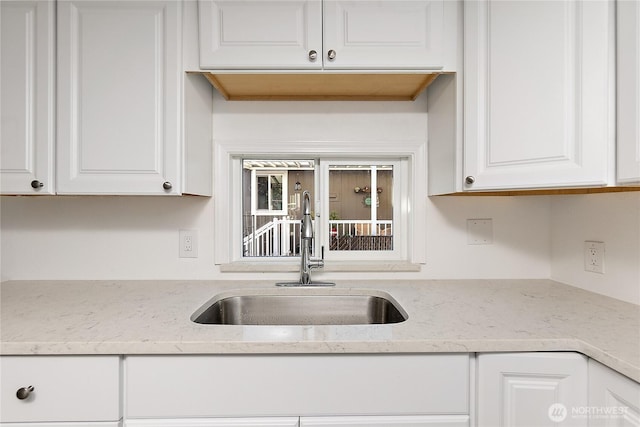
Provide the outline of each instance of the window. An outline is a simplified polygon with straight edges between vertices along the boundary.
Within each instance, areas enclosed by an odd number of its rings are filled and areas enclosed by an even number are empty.
[[[327,258],[362,259],[365,254],[368,258],[399,258],[401,253],[395,243],[404,227],[394,227],[394,217],[399,219],[401,202],[394,199],[403,192],[393,187],[402,181],[393,176],[401,167],[401,161],[371,161],[318,159],[242,159],[243,226],[242,239],[242,256],[247,258],[297,257],[300,253],[301,196],[304,191],[309,191],[319,209],[312,209],[315,239],[314,252],[324,252]],[[317,174],[321,177],[316,187],[314,178]]]
[[[314,234],[313,251],[315,257],[323,253],[327,262],[380,260],[406,262],[423,262],[425,238],[419,236],[425,232],[424,220],[414,222],[413,217],[425,213],[426,197],[415,197],[416,193],[426,195],[425,145],[423,141],[398,143],[368,142],[365,158],[362,142],[332,142],[301,144],[290,142],[218,142],[216,146],[215,215],[215,262],[226,265],[234,262],[271,263],[269,271],[278,271],[278,262],[296,263],[299,258],[302,192],[306,190],[311,193]],[[222,271],[240,271],[229,265]]]

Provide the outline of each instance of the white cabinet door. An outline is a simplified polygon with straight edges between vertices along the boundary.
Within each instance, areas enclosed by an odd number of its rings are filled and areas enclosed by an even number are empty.
[[[58,79],[57,142],[58,146],[57,189],[60,194],[180,194],[181,133],[180,129],[181,43],[181,28],[180,3],[172,0],[135,2],[117,1],[62,0],[58,2]]]
[[[594,413],[589,419],[589,427],[640,427],[640,385],[634,381],[593,360],[589,360],[589,402],[588,406]]]
[[[338,417],[302,417],[300,420],[300,427],[469,427],[469,417],[466,415],[438,415],[436,416],[360,416]]]
[[[613,2],[606,0],[584,1],[528,1],[478,0],[464,3],[464,176],[469,178],[464,190],[475,190],[606,185],[609,179],[614,151],[613,98],[614,92],[613,59]]]
[[[511,354],[480,354],[477,358],[478,364],[477,403],[478,427],[484,427],[567,426],[584,426],[583,420],[571,417],[572,408],[584,407],[587,403],[587,358],[577,353],[515,353]]]
[[[443,65],[443,0],[408,1],[370,0],[324,0],[324,45],[323,58],[325,68],[356,69],[378,69],[391,68],[410,69],[414,68],[429,69],[441,69]],[[328,55],[331,51],[335,53],[333,59]]]
[[[356,415],[423,414],[468,414],[469,356],[465,354],[308,355],[129,356],[125,359],[127,370],[126,399],[127,418],[252,417],[292,415],[301,416],[324,414]]]
[[[617,179],[619,183],[624,184],[640,183],[640,3],[636,0],[620,0],[616,2],[617,12],[617,149],[618,158],[617,169]]]
[[[265,417],[263,418],[197,418],[165,419],[130,419],[126,421],[125,427],[298,427],[299,423],[298,417]]]
[[[322,65],[322,0],[300,0],[278,1],[250,0],[199,0],[200,60],[201,68],[228,69],[283,69],[320,69]],[[314,57],[312,51],[317,52]]]
[[[298,0],[280,1],[272,0],[199,0],[200,66],[205,69],[340,69],[443,69],[446,61],[444,33],[445,19],[450,27],[450,33],[455,37],[456,13],[452,12],[445,18],[445,0]],[[335,55],[329,56],[331,50]]]
[[[120,359],[116,356],[1,356],[0,361],[0,370],[2,374],[0,384],[0,423],[41,422],[77,422],[95,421],[116,422],[121,419],[120,408]],[[17,395],[18,390],[32,386],[32,391],[21,400]]]
[[[51,1],[1,1],[0,9],[0,194],[53,194],[55,190],[53,175],[54,147],[55,31],[55,3]]]
[[[123,426],[122,422],[80,422],[74,423],[66,422],[62,424],[58,422],[45,422],[43,423],[0,423],[0,427],[121,427]]]

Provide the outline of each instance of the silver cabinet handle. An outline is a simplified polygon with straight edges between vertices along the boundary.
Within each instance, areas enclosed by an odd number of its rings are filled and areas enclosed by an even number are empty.
[[[171,190],[172,189],[172,185],[170,181],[169,183],[168,181],[163,183],[163,189],[167,190]]]
[[[317,58],[317,51],[315,50],[310,50],[308,56],[310,61],[315,61]]]
[[[39,189],[43,187],[44,185],[45,184],[38,180],[32,180],[30,184],[33,189]]]
[[[27,388],[23,387],[17,390],[16,395],[16,396],[19,400],[23,400],[27,399],[34,390],[34,386],[28,386]]]
[[[327,55],[329,60],[333,60],[335,59],[337,54],[335,50],[329,50]]]
[[[475,181],[475,177],[471,176],[467,176],[465,179],[465,183],[469,185],[473,184]]]

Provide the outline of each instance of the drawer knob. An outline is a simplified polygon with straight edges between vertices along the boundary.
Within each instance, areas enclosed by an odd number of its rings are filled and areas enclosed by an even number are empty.
[[[168,181],[163,183],[163,188],[166,190],[170,190],[172,189],[172,185],[170,181],[169,183]]]
[[[32,180],[30,184],[33,189],[39,189],[43,187],[44,185],[41,181],[37,180]]]
[[[467,176],[465,180],[465,183],[469,185],[472,185],[475,181],[475,177],[471,176]]]
[[[332,49],[328,51],[328,55],[327,55],[329,60],[333,60],[335,59],[337,55],[336,51]]]
[[[34,390],[34,386],[28,386],[27,388],[23,387],[17,390],[16,395],[18,399],[23,400],[27,399]]]
[[[317,51],[315,50],[310,50],[308,56],[310,61],[315,61],[317,58]]]

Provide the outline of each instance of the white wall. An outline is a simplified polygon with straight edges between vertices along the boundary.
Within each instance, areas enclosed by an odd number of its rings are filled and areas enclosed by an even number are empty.
[[[213,228],[215,199],[194,197],[4,197],[0,200],[1,224],[1,272],[3,280],[14,279],[213,279],[254,278],[295,279],[295,273],[274,273],[270,275],[246,273],[221,273],[213,264]],[[550,274],[549,248],[550,202],[548,197],[509,197],[505,198],[453,197],[433,197],[427,201],[426,235],[427,243],[427,263],[420,273],[388,273],[392,278],[548,278]],[[426,100],[424,95],[414,102],[226,102],[216,95],[214,106],[214,139],[224,140],[237,139],[299,139],[301,144],[311,144],[315,141],[362,140],[364,154],[369,140],[425,140],[427,132]],[[494,245],[467,246],[466,223],[467,218],[494,218]],[[178,259],[178,229],[197,229],[199,233],[199,259]],[[381,278],[381,273],[325,273],[325,278]]]
[[[551,278],[568,284],[640,305],[640,192],[561,196],[551,198]],[[605,241],[605,274],[592,273],[584,271],[583,245],[585,240]]]

